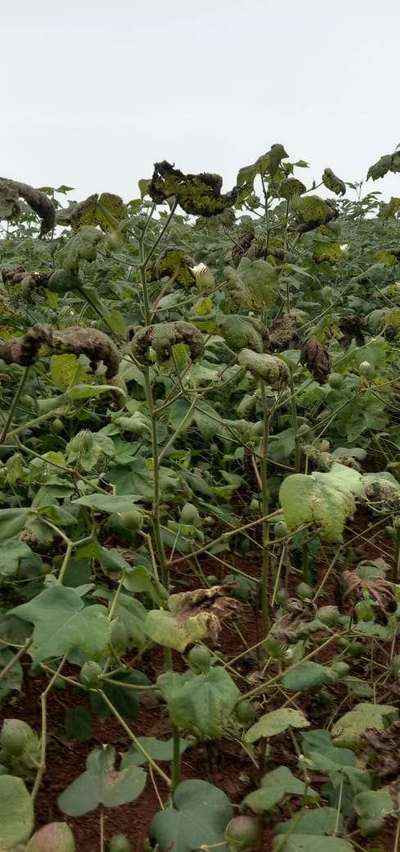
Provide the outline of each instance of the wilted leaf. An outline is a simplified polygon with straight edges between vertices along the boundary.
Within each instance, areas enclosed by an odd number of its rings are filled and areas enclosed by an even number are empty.
[[[194,174],[185,174],[166,161],[154,163],[154,172],[146,191],[155,203],[161,203],[174,196],[185,213],[207,217],[216,215],[232,205],[237,197],[236,189],[226,194],[221,194],[222,184],[222,179],[219,175],[206,173]]]
[[[334,174],[334,172],[329,168],[325,168],[322,177],[322,181],[325,186],[330,190],[338,195],[344,195],[346,192],[346,186],[344,182]]]
[[[352,749],[362,744],[362,738],[366,730],[370,728],[383,729],[394,720],[398,717],[398,712],[395,706],[369,703],[360,703],[351,710],[343,715],[334,725],[331,732],[333,740],[336,745]]]
[[[315,338],[310,338],[303,346],[301,350],[301,362],[306,365],[309,370],[317,381],[322,384],[325,382],[331,368],[330,357],[328,350]]]

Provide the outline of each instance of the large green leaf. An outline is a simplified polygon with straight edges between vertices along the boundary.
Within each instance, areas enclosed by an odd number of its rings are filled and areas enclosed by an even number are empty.
[[[354,852],[354,848],[351,842],[335,837],[322,836],[306,834],[293,834],[287,837],[277,836],[273,841],[273,852]]]
[[[380,822],[382,828],[384,823],[385,818],[389,816],[395,816],[396,812],[396,807],[395,802],[390,793],[390,787],[386,787],[373,791],[371,790],[358,793],[354,798],[353,803],[354,809],[358,817],[358,823],[361,833],[368,830],[372,820],[376,829],[376,822]]]
[[[309,726],[309,722],[301,711],[291,708],[281,708],[265,714],[253,725],[249,728],[245,735],[245,740],[250,743],[255,742],[261,738],[267,738],[281,733],[291,728],[301,728]]]
[[[160,852],[192,852],[201,848],[206,848],[218,844],[219,852],[227,852],[227,847],[224,843],[224,831],[233,814],[233,808],[225,793],[207,782],[200,780],[182,782],[175,791],[173,806],[158,813],[152,821],[150,831],[151,836],[159,845]]]
[[[8,541],[11,538],[15,538],[24,528],[29,515],[29,508],[9,508],[9,509],[0,509],[0,542]]]
[[[256,814],[260,814],[273,808],[287,796],[295,796],[297,797],[306,796],[311,799],[318,799],[318,793],[311,787],[307,787],[305,782],[295,777],[289,768],[285,766],[280,766],[264,775],[261,781],[261,787],[247,795],[242,804],[249,808]]]
[[[212,668],[205,674],[196,675],[191,672],[179,673],[167,672],[158,677],[157,683],[166,702],[171,721],[184,733],[190,733],[202,739],[211,739],[221,737],[227,729],[235,705],[240,695],[238,688],[230,676],[222,666]]]
[[[65,587],[61,585],[55,585],[46,589],[27,603],[14,608],[10,613],[25,621],[31,622],[34,626],[31,652],[35,660],[39,662],[52,658],[58,658],[67,654],[72,650],[79,650],[92,659],[100,658],[106,650],[109,638],[110,625],[107,620],[107,610],[104,606],[96,605],[86,606],[82,598],[75,589]]]
[[[340,833],[343,829],[343,818],[339,815],[336,809],[328,807],[322,807],[306,810],[299,814],[297,814],[290,819],[277,825],[274,831],[278,834],[295,832],[296,834],[315,835],[327,835],[332,834],[338,829]]]
[[[96,511],[110,514],[130,512],[134,508],[133,504],[140,500],[140,496],[134,494],[124,495],[123,496],[102,494],[97,493],[95,494],[87,495],[73,501],[75,504],[88,507]]]
[[[159,740],[152,736],[150,737],[138,737],[138,740],[150,757],[157,762],[173,761],[174,743],[173,737],[167,740]],[[146,764],[147,760],[142,751],[132,746],[132,749],[123,756],[122,760],[121,767],[125,768],[132,765],[139,766]],[[190,742],[180,737],[179,746],[181,756],[190,745]]]
[[[9,775],[1,775],[0,780],[0,847],[6,850],[26,841],[32,832],[34,821],[33,801],[22,779]]]
[[[17,573],[21,559],[32,554],[31,548],[25,543],[16,538],[14,539],[10,539],[4,544],[0,546],[0,575],[4,577],[10,577]]]
[[[283,676],[282,682],[285,688],[294,691],[301,691],[321,686],[322,684],[334,681],[336,677],[329,668],[312,661],[301,662],[292,670]]]
[[[114,807],[134,801],[143,791],[146,781],[146,772],[139,766],[130,766],[118,772],[115,768],[115,749],[110,746],[103,746],[103,748],[94,750],[88,755],[86,771],[68,786],[58,799],[58,807],[69,816],[77,817],[86,814],[101,805],[108,808]]]
[[[315,472],[311,475],[295,474],[287,476],[280,487],[279,497],[285,520],[290,529],[294,529],[303,524],[313,522],[320,527],[322,537],[328,541],[340,541],[346,520],[355,510],[355,495],[361,495],[363,491],[362,478],[360,474],[353,469],[335,462],[328,473]]]

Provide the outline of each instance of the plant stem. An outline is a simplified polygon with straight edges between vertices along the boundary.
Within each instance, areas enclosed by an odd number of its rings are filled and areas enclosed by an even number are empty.
[[[102,806],[100,809],[100,852],[104,852],[105,848],[105,843],[104,822],[104,810]]]
[[[16,408],[24,386],[28,376],[30,368],[29,364],[24,369],[22,374],[9,410],[6,422],[2,430],[0,437],[0,444],[3,444],[6,438],[13,419]]]
[[[6,676],[13,667],[19,660],[27,651],[31,645],[33,640],[32,638],[29,638],[20,649],[4,668],[0,671],[0,682]]]
[[[297,405],[294,386],[293,375],[290,370],[290,402],[291,414],[292,428],[294,432],[295,448],[295,472],[297,473],[301,472],[301,454],[297,422]]]
[[[268,479],[268,463],[267,458],[269,434],[270,414],[267,407],[265,384],[264,380],[261,380],[261,394],[263,406],[263,434],[262,447],[261,470],[261,490],[262,514],[264,519],[262,523],[262,541],[263,545],[262,558],[262,569],[260,589],[262,620],[262,625],[264,636],[268,633],[270,622],[269,589],[270,577],[269,520],[268,522],[269,502]]]
[[[174,725],[172,726],[173,738],[173,754],[171,784],[171,790],[172,794],[174,793],[176,788],[180,781],[181,769],[181,760],[180,739],[180,735],[177,727]]]
[[[152,507],[153,531],[156,551],[158,556],[160,567],[160,578],[163,585],[168,589],[168,570],[163,541],[160,510],[160,466],[158,450],[157,419],[154,410],[154,404],[150,376],[150,369],[145,367],[144,371],[145,393],[151,421],[152,449],[153,465],[153,496]]]
[[[347,632],[346,630],[341,634],[336,633],[332,635],[324,642],[300,660],[296,662],[284,669],[276,675],[256,687],[241,695],[237,703],[239,703],[245,699],[249,699],[265,691],[269,686],[279,682],[284,675],[294,670],[300,665],[316,656],[322,649],[326,647],[332,642],[338,639],[339,636],[344,636]]]
[[[57,582],[61,585],[63,582],[64,576],[67,569],[72,552],[73,546],[73,542],[69,541],[66,549],[61,567]]]
[[[394,575],[394,579],[395,583],[398,583],[400,579],[400,531],[396,530],[395,546],[394,563],[395,571]]]
[[[131,730],[103,690],[97,690],[113,714],[125,731],[130,739],[134,744],[137,749],[141,752],[152,767],[159,775],[170,789],[171,785],[171,781],[164,771],[161,768],[154,760],[143,746],[140,741]]]
[[[41,695],[41,743],[40,760],[33,788],[31,794],[32,801],[34,802],[39,791],[40,787],[46,768],[47,738],[47,697],[64,665],[66,660],[66,655],[64,655],[57,669],[48,684],[46,688]]]
[[[146,269],[147,265],[153,254],[168,228],[173,217],[178,204],[178,202],[174,201],[170,212],[164,225],[148,253],[143,261],[141,265]]]
[[[170,560],[169,565],[176,564],[186,561],[206,551],[211,547],[241,532],[246,529],[256,526],[267,520],[271,520],[276,516],[281,514],[281,509],[274,510],[275,511],[255,520],[225,532],[219,536],[205,544],[205,545],[186,555]],[[272,545],[270,541],[268,545]]]

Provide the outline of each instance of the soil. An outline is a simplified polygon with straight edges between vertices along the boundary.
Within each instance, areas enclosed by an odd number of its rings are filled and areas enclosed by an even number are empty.
[[[45,775],[36,805],[37,828],[51,821],[66,819],[74,833],[78,852],[100,852],[100,814],[95,811],[77,819],[65,818],[56,805],[58,796],[85,768],[87,754],[92,748],[111,743],[119,754],[128,751],[129,742],[118,722],[112,718],[102,722],[94,715],[91,738],[83,742],[66,740],[64,722],[66,708],[88,706],[86,694],[81,690],[69,688],[51,690],[48,702],[48,771]],[[234,741],[222,740],[207,750],[203,745],[189,750],[182,757],[182,780],[197,778],[208,780],[225,791],[235,805],[257,785],[257,771],[246,754]],[[123,833],[130,839],[133,852],[143,852],[152,818],[160,808],[158,797],[165,801],[168,792],[159,778],[153,779],[149,776],[144,792],[135,802],[105,811],[104,818],[106,845],[114,834]],[[242,636],[248,649],[260,640],[260,627],[256,608],[248,603],[242,603],[238,614],[225,625],[220,635],[217,646],[229,658],[241,653],[245,647]],[[28,664],[25,668],[23,692],[14,695],[2,708],[4,717],[18,717],[26,721],[39,732],[41,725],[40,695],[48,680],[31,674]],[[321,689],[317,694],[304,693],[300,699],[292,698],[292,706],[301,707],[315,727],[327,726],[327,716],[345,712],[348,699],[346,689],[339,683],[326,697]],[[156,698],[142,698],[138,719],[129,724],[136,735],[166,738],[171,735],[168,719]],[[238,683],[245,691],[258,683],[260,663],[256,651],[249,651],[235,667],[239,675]],[[357,542],[357,558],[375,558],[390,551],[390,542],[379,529],[377,535]],[[296,769],[292,740],[279,736],[271,757],[274,765],[285,764]],[[371,842],[358,838],[364,849],[393,850],[395,826],[388,822],[387,829]],[[156,648],[143,658],[141,668],[153,680],[162,669],[162,654]],[[251,576],[259,576],[259,555],[254,553],[241,558],[234,557],[235,566]],[[337,579],[332,571],[318,604],[337,603]],[[280,705],[289,697],[279,687],[261,700],[264,710]],[[207,558],[201,563],[204,573],[223,577],[227,571],[215,561]],[[190,577],[186,563],[178,565],[185,579],[185,588],[199,586],[198,578]],[[264,832],[259,852],[269,852],[272,848],[272,833],[269,826]],[[363,660],[353,665],[352,674],[365,678],[369,664]],[[365,518],[357,516],[353,525],[352,536],[365,526]],[[326,662],[338,651],[331,645],[318,659]],[[299,573],[292,572],[289,588],[289,594],[301,578]],[[313,786],[323,785],[325,779],[320,775],[311,778]],[[319,574],[322,580],[327,563],[320,563]],[[176,655],[175,668],[182,668],[182,658]],[[64,671],[76,677],[76,666]],[[375,656],[374,665],[379,665],[379,656]],[[232,564],[232,554],[226,556]]]

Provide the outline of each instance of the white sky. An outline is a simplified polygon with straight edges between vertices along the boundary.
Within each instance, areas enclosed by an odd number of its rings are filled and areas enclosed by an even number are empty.
[[[310,177],[318,178],[326,165],[345,180],[363,179],[369,165],[400,142],[398,83],[399,78],[400,0],[283,0],[101,0],[1,0],[0,9],[2,91],[0,133],[0,175],[38,185],[65,183],[75,187],[80,198],[94,191],[115,191],[127,199],[137,197],[137,179],[151,176],[153,161],[168,159],[185,171],[214,171],[224,175],[224,188],[230,188],[239,167],[252,161],[276,142],[283,143],[291,157],[310,161]],[[400,174],[367,185],[388,195],[400,195]]]

